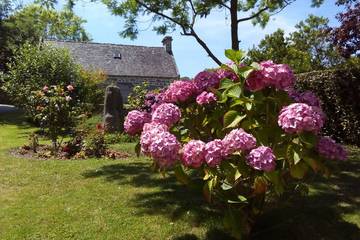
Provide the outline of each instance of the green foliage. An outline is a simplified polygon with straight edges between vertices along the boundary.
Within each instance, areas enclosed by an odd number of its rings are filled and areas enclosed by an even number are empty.
[[[131,93],[130,93],[128,97],[128,101],[126,109],[129,110],[136,110],[134,109],[140,110],[144,107],[145,101],[145,97],[149,90],[148,89],[149,83],[145,81],[141,84],[134,86]]]
[[[336,70],[320,71],[301,74],[298,75],[297,88],[304,90],[311,90],[317,94],[322,102],[322,107],[327,116],[327,120],[324,129],[324,133],[346,143],[360,145],[360,109],[359,105],[360,77],[359,59],[354,58],[354,63],[350,63]]]
[[[14,51],[22,45],[27,42],[34,44],[38,44],[42,41],[48,39],[82,41],[87,41],[91,40],[83,25],[86,21],[75,15],[71,10],[65,9],[60,11],[50,8],[44,7],[40,5],[34,4],[27,5],[23,8],[13,9],[13,4],[5,2],[4,5],[0,5],[1,12],[0,13],[0,70],[6,69],[6,64],[14,54]]]
[[[275,62],[285,63],[291,66],[293,70],[297,73],[319,70],[330,68],[338,65],[344,61],[333,45],[329,40],[329,28],[328,24],[329,20],[325,18],[312,15],[308,15],[310,16],[304,21],[299,22],[295,27],[297,31],[291,33],[289,37],[285,37],[283,30],[279,29],[275,32],[269,35],[266,35],[257,47],[254,47],[248,51],[248,57],[247,62],[260,61],[271,59]]]
[[[8,65],[9,71],[5,76],[3,89],[7,92],[14,104],[23,109],[27,115],[33,118],[36,111],[36,104],[32,100],[32,91],[36,91],[43,88],[44,86],[57,85],[65,86],[71,83],[75,88],[77,100],[84,104],[84,111],[91,112],[101,102],[103,93],[96,85],[106,78],[101,72],[90,72],[84,70],[78,65],[74,61],[67,50],[44,45],[39,47],[26,44],[17,51],[17,54],[13,61]]]

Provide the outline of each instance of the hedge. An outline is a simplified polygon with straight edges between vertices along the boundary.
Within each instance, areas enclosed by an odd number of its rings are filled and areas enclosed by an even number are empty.
[[[360,146],[360,67],[350,69],[317,71],[297,75],[297,88],[301,90],[312,90],[318,95],[322,102],[322,106],[327,116],[327,122],[324,129],[324,134],[332,137],[341,142]]]

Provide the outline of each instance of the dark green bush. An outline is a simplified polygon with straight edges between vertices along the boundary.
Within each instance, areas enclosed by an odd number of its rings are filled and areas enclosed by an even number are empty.
[[[357,65],[347,66],[337,70],[317,71],[297,75],[297,88],[303,90],[312,90],[318,95],[322,102],[322,106],[327,116],[327,121],[324,130],[325,134],[333,137],[339,141],[350,144],[360,145],[360,67]]]

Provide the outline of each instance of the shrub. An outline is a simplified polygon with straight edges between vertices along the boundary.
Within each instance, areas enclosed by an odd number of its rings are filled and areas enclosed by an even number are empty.
[[[297,88],[304,90],[310,90],[316,93],[319,97],[322,103],[322,107],[327,116],[327,120],[323,132],[327,135],[334,137],[336,140],[351,144],[360,145],[360,94],[360,70],[359,66],[352,66],[349,68],[344,68],[336,70],[319,71],[301,74],[297,75]]]
[[[327,137],[320,137],[321,129],[324,123],[324,114],[314,100],[316,96],[297,92],[293,89],[295,78],[289,66],[268,61],[246,66],[240,63],[244,56],[240,51],[226,50],[226,55],[233,63],[222,66],[223,71],[201,72],[191,81],[175,81],[157,98],[163,101],[154,103],[151,109],[151,118],[146,114],[141,115],[131,110],[125,121],[126,129],[131,129],[130,134],[140,133],[140,142],[136,148],[137,152],[141,151],[154,160],[154,165],[161,171],[173,169],[178,180],[186,184],[192,184],[199,181],[190,181],[196,176],[204,180],[203,193],[207,200],[224,209],[224,224],[237,239],[247,238],[256,219],[263,211],[265,203],[269,202],[271,196],[282,195],[286,190],[290,193],[303,188],[305,179],[312,172],[328,174],[328,165],[335,159],[343,160],[347,157],[344,148]],[[214,93],[205,96],[202,92]],[[230,80],[222,76],[232,76]],[[202,101],[196,101],[198,95]],[[194,168],[197,174],[191,174]],[[163,97],[164,93],[171,98]],[[142,122],[143,127],[137,125]],[[225,71],[233,74],[224,74]]]
[[[71,85],[66,86],[56,85],[45,86],[40,90],[32,92],[30,98],[36,107],[35,110],[35,120],[37,120],[42,128],[46,129],[52,143],[52,154],[56,155],[61,144],[62,141],[58,142],[58,137],[63,134],[74,125],[81,115],[83,107],[81,103],[77,99],[75,88]]]
[[[148,82],[144,82],[141,84],[137,85],[133,87],[132,91],[129,95],[128,97],[127,110],[133,110],[137,109],[139,110],[143,108],[145,100],[145,97],[148,92]]]
[[[78,65],[74,61],[67,50],[44,45],[40,46],[34,46],[26,44],[17,51],[16,55],[12,61],[8,66],[9,71],[4,80],[4,84],[3,88],[9,95],[14,104],[22,108],[28,116],[34,118],[36,111],[36,106],[31,99],[31,95],[32,91],[36,91],[44,86],[58,85],[65,86],[70,84],[74,86],[78,100],[83,103],[89,103],[83,106],[89,112],[93,110],[97,103],[101,102],[102,94],[96,84],[103,80],[105,76],[99,72],[90,72],[84,70]]]

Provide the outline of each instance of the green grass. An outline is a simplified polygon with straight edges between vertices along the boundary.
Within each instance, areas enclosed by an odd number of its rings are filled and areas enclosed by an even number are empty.
[[[163,177],[150,171],[150,159],[132,157],[127,159],[115,160],[96,159],[68,161],[64,160],[31,160],[12,157],[8,154],[8,150],[26,143],[28,134],[36,129],[26,124],[18,114],[0,115],[0,240],[29,239],[135,239],[161,239],[191,240],[206,239],[211,240],[230,239],[221,229],[220,214],[207,205],[200,194],[176,183],[175,179],[170,176]],[[339,171],[327,181],[321,178],[314,179],[309,197],[305,199],[295,199],[292,205],[285,204],[275,207],[259,220],[253,239],[331,239],[360,239],[360,192],[359,188],[360,168],[359,149],[352,148],[351,160],[337,165]],[[133,143],[117,144],[115,148],[132,153]]]

